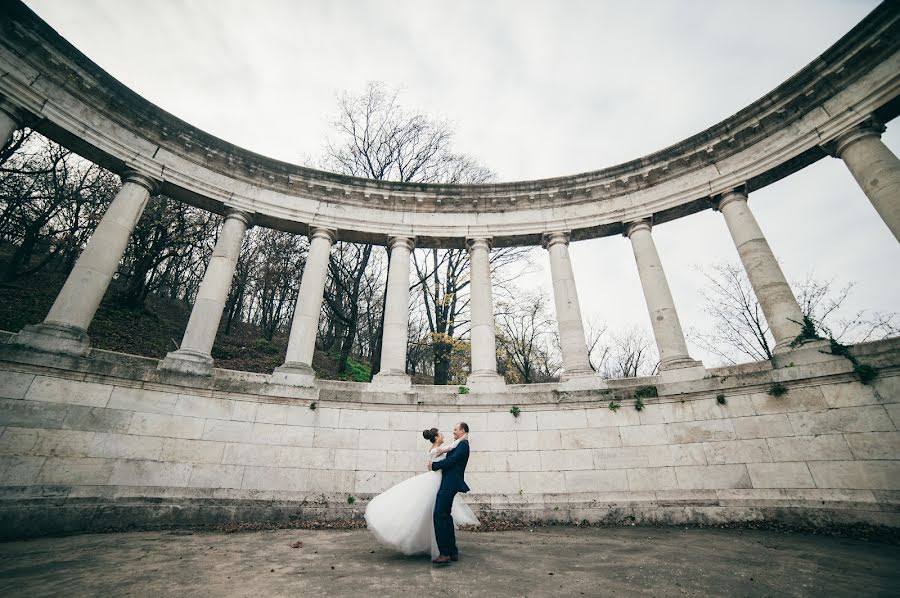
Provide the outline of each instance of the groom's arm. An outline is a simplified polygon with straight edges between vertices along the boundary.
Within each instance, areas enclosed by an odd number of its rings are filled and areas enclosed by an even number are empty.
[[[440,461],[436,461],[431,464],[432,470],[446,469],[454,466],[465,456],[467,457],[469,453],[469,446],[468,441],[460,443],[452,454],[448,454],[446,458]]]

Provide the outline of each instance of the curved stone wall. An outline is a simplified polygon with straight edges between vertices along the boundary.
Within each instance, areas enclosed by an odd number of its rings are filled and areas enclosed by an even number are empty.
[[[606,391],[559,392],[551,386],[510,387],[502,394],[460,395],[420,386],[407,393],[363,393],[359,384],[319,382],[319,389],[276,386],[259,376],[219,370],[206,387],[155,369],[155,361],[94,350],[90,360],[3,348],[0,365],[0,529],[9,537],[140,526],[359,517],[369,497],[424,469],[426,450],[420,430],[434,426],[447,430],[458,420],[469,422],[473,452],[466,477],[473,490],[468,499],[480,515],[533,520],[630,522],[662,524],[767,521],[818,525],[862,523],[896,528],[900,482],[900,340],[857,345],[853,354],[882,372],[870,387],[857,382],[848,359],[831,357],[778,370],[765,363],[714,370],[702,381],[657,385],[659,397],[643,399],[647,406],[638,413],[630,398],[643,379],[611,381]],[[781,398],[766,394],[775,380],[789,389]],[[622,404],[617,412],[607,408],[611,399]],[[519,417],[510,414],[512,404],[520,407]]]
[[[119,83],[68,43],[20,2],[9,2],[0,32],[0,107],[50,137],[119,173],[129,169],[162,183],[163,193],[222,214],[230,207],[253,215],[259,225],[302,233],[310,226],[335,229],[341,239],[385,244],[390,236],[415,237],[419,246],[463,246],[467,237],[492,236],[495,246],[538,243],[543,232],[570,231],[574,240],[620,233],[627,222],[649,218],[658,223],[710,208],[710,198],[740,186],[751,192],[824,157],[830,144],[871,118],[886,123],[900,112],[900,11],[896,3],[885,2],[820,57],[776,89],[724,121],[656,153],[603,170],[551,179],[484,185],[435,185],[395,183],[355,178],[299,167],[260,156],[207,134],[165,112]]]

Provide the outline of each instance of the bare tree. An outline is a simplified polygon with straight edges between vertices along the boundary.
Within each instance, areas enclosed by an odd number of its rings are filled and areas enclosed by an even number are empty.
[[[636,327],[631,328],[608,334],[606,342],[600,341],[608,347],[602,351],[608,355],[601,375],[607,379],[619,378],[628,378],[652,375],[658,371],[659,360],[654,341],[644,329]]]
[[[556,327],[556,320],[549,307],[550,299],[546,291],[537,291],[529,292],[515,289],[516,300],[504,300],[499,302],[495,315],[498,344],[500,348],[501,362],[507,362],[506,377],[508,382],[524,384],[547,381],[557,375],[560,368],[558,353],[555,349]]]
[[[703,349],[717,356],[725,363],[735,364],[748,359],[755,361],[771,359],[775,343],[758,301],[744,269],[733,263],[718,263],[709,270],[699,269],[709,281],[709,287],[700,291],[704,311],[712,320],[712,328],[704,330],[693,328],[687,333],[690,340]],[[851,293],[854,282],[835,290],[834,280],[817,279],[810,272],[803,281],[793,284],[803,316],[811,320],[820,333],[846,343],[854,343],[900,335],[900,316],[895,312],[872,312],[866,309],[857,311],[848,316],[843,315],[845,303]]]

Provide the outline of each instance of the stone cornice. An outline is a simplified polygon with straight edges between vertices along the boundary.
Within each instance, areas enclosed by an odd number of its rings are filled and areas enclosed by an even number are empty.
[[[572,240],[621,233],[622,223],[651,217],[657,224],[708,208],[708,198],[743,184],[752,192],[825,156],[824,146],[872,116],[885,123],[900,111],[900,5],[886,1],[817,59],[763,98],[714,126],[658,152],[610,168],[565,177],[483,185],[440,185],[395,183],[355,178],[291,165],[244,150],[193,127],[143,99],[93,63],[19,2],[6,2],[6,17],[0,24],[0,92],[3,102],[38,118],[34,128],[118,173],[128,167],[162,182],[162,193],[221,214],[228,207],[249,211],[258,225],[302,233],[311,225],[339,230],[341,238],[383,244],[389,236],[416,236],[418,246],[463,247],[467,236],[490,236],[496,245],[537,244],[546,230],[572,230]]]

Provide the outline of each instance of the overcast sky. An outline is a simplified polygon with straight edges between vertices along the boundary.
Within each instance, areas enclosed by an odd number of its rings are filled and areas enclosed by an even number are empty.
[[[454,123],[457,150],[474,156],[505,180],[531,179],[599,169],[658,150],[720,121],[766,93],[819,55],[877,5],[874,1],[837,0],[644,2],[455,0],[451,2],[344,0],[298,1],[154,0],[25,0],[30,7],[85,54],[139,94],[186,121],[228,141],[269,156],[296,163],[320,153],[340,90],[362,90],[371,79],[402,87],[401,102]],[[751,195],[750,205],[791,282],[812,271],[816,277],[858,283],[847,308],[900,311],[900,247],[840,161],[827,158],[797,174]],[[572,259],[585,318],[602,318],[614,328],[650,327],[629,241],[620,236],[572,244]],[[695,267],[738,258],[720,213],[709,211],[655,227],[654,235],[684,328],[709,325],[700,310],[698,291],[705,283]],[[533,284],[550,287],[545,252],[535,253],[542,271],[532,277]],[[900,127],[890,127],[883,140],[896,152],[900,149]],[[695,348],[694,355],[713,365],[717,361]]]

